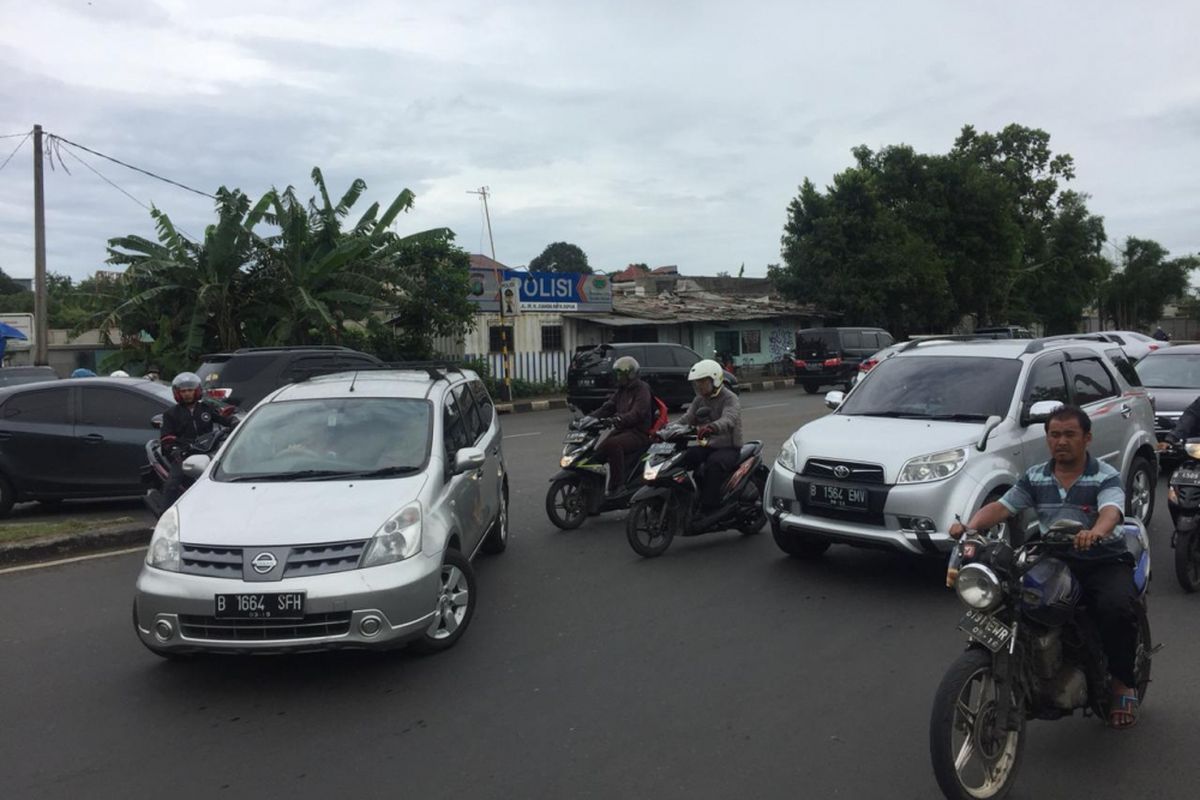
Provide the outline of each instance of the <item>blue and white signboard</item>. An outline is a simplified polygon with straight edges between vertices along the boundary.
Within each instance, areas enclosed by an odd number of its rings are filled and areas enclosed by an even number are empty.
[[[500,287],[497,276],[501,283],[519,279],[519,312],[612,312],[612,296],[609,278],[605,275],[573,273],[529,272],[476,268],[471,270],[469,299],[483,312],[499,312]]]

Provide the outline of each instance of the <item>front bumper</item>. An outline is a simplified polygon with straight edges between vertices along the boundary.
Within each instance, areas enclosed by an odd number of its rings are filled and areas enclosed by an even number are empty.
[[[138,636],[152,650],[170,652],[276,653],[346,648],[389,649],[419,636],[433,623],[440,582],[441,553],[431,557],[421,554],[407,560],[383,566],[269,582],[253,582],[164,571],[144,565],[136,583],[134,619]],[[301,621],[215,620],[215,594],[305,592],[305,616]]]
[[[954,515],[946,510],[955,507],[953,497],[955,490],[953,479],[924,484],[881,486],[875,485],[868,488],[884,495],[878,513],[860,516],[844,515],[839,518],[805,510],[797,495],[797,474],[774,464],[764,497],[764,506],[773,523],[784,529],[821,537],[833,542],[874,549],[882,549],[918,555],[946,554],[954,544],[947,531]],[[933,525],[920,529],[913,523],[918,520],[929,520]]]

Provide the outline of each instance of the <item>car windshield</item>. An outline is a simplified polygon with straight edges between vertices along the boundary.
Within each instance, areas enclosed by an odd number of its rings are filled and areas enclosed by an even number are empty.
[[[1152,388],[1167,388],[1200,389],[1200,354],[1173,354],[1166,352],[1160,354],[1154,354],[1139,361],[1135,368],[1144,386]]]
[[[993,415],[1005,416],[1011,404],[1022,364],[1016,359],[945,356],[897,356],[881,362],[839,409],[838,413],[857,416],[872,416],[973,422],[982,421]]]
[[[307,480],[388,477],[421,470],[427,459],[430,447],[431,407],[427,400],[384,398],[329,398],[270,403],[256,410],[244,423],[230,443],[213,475],[217,480],[234,481],[271,480]]]

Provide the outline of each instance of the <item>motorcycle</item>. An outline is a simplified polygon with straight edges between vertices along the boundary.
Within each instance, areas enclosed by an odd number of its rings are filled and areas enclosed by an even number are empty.
[[[169,505],[163,491],[165,483],[170,475],[172,462],[163,448],[163,442],[157,438],[146,442],[145,449],[148,465],[142,469],[143,482],[148,488],[143,500],[147,508],[158,518],[166,511]],[[192,455],[212,455],[218,450],[232,429],[227,427],[218,427],[199,437],[187,446],[182,455],[183,460]],[[194,479],[185,474],[182,479],[185,490],[193,483]]]
[[[715,511],[704,513],[699,510],[699,490],[696,478],[681,462],[688,448],[707,445],[698,436],[697,427],[671,424],[658,431],[660,441],[650,446],[642,476],[644,484],[633,497],[627,520],[627,538],[633,550],[643,557],[656,557],[666,551],[675,536],[689,537],[734,528],[746,535],[759,533],[768,520],[761,500],[770,472],[763,462],[761,441],[749,441],[742,447],[738,465],[722,487],[720,503]]]
[[[1015,548],[993,531],[985,535],[968,530],[951,553],[946,577],[968,609],[958,628],[968,633],[968,649],[948,668],[934,698],[930,732],[931,757],[937,782],[946,798],[1002,798],[1013,787],[1024,745],[1027,719],[1055,720],[1080,710],[1107,719],[1111,701],[1111,686],[1106,661],[1095,624],[1080,605],[1082,589],[1068,565],[1054,554],[1069,550],[1082,526],[1074,521],[1058,521],[1047,534]],[[1122,532],[1136,563],[1134,578],[1138,593],[1137,615],[1136,690],[1140,702],[1146,698],[1154,649],[1146,611],[1146,593],[1150,578],[1149,540],[1144,527],[1135,518],[1127,518]]]
[[[1168,506],[1174,529],[1172,537],[1176,576],[1183,589],[1190,594],[1200,588],[1200,509],[1200,438],[1190,440],[1173,445],[1169,448],[1184,459],[1171,474],[1167,498]]]

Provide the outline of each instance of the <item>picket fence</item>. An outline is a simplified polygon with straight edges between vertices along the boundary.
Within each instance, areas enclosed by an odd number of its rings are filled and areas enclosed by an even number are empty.
[[[570,358],[566,352],[521,352],[510,354],[512,369],[511,378],[534,382],[543,382],[552,380],[565,385],[567,380],[567,374]],[[497,378],[503,377],[502,355],[498,354],[475,355],[468,354],[461,357],[470,360],[485,360],[489,365],[491,375]]]

